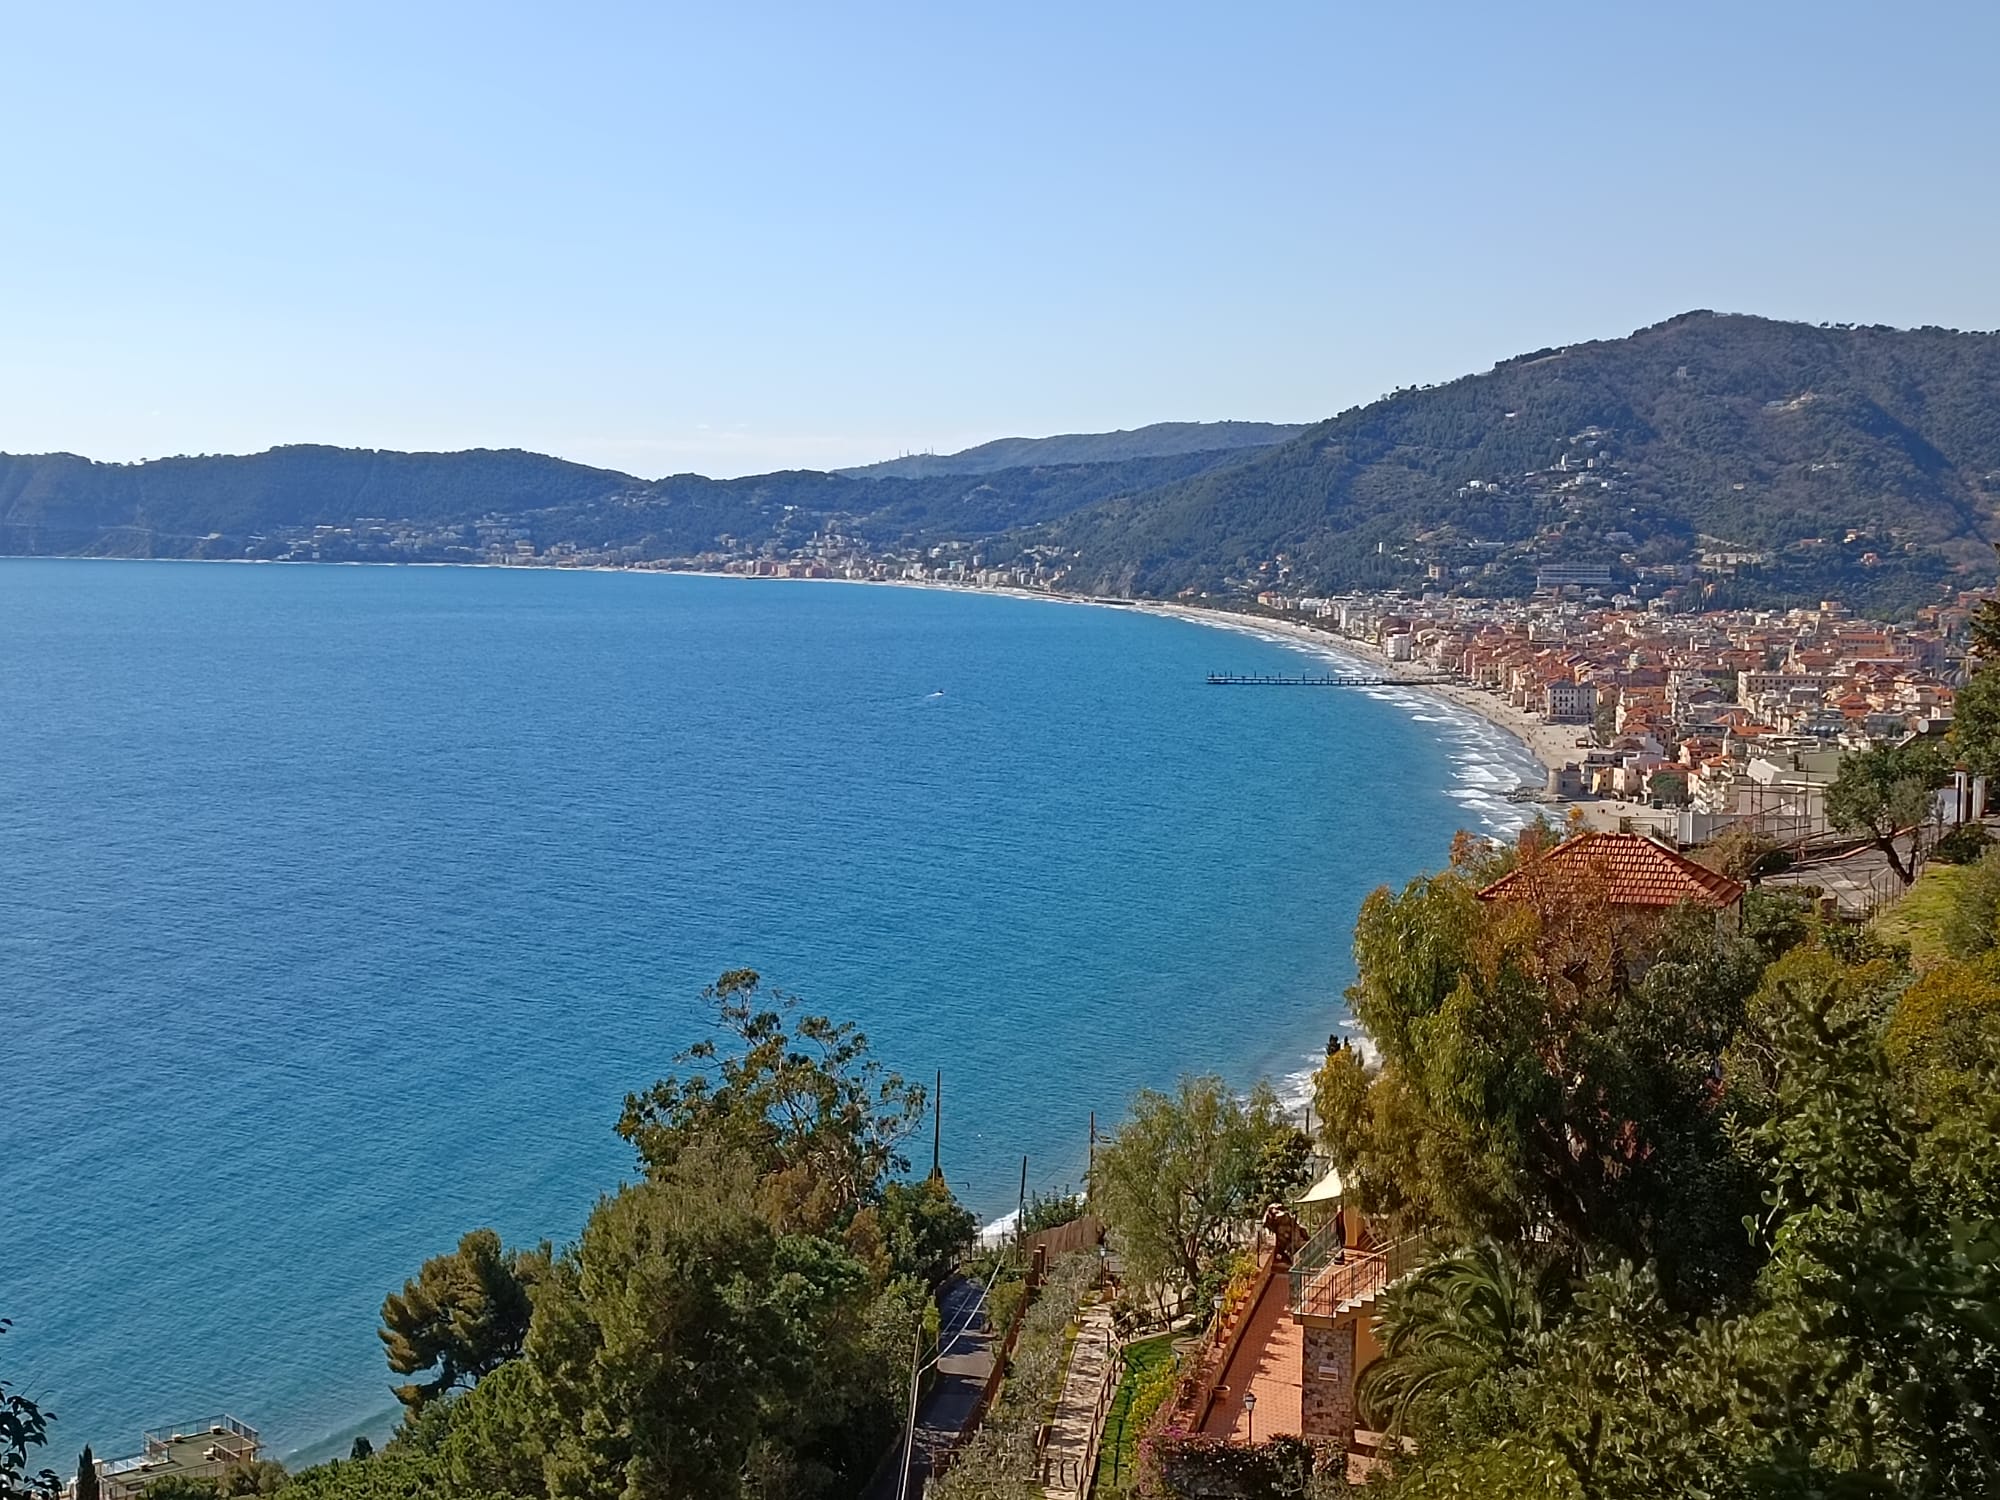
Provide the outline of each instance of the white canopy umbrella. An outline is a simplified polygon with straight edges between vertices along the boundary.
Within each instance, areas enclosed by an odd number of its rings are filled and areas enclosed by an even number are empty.
[[[1323,1176],[1294,1201],[1295,1206],[1303,1206],[1339,1202],[1345,1190],[1338,1168],[1330,1168]]]

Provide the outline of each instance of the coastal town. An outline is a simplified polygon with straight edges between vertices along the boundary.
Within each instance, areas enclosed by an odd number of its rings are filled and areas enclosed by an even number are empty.
[[[1862,619],[1834,600],[1809,608],[1673,613],[1588,598],[1579,586],[1558,581],[1533,596],[1511,601],[1389,594],[1329,597],[1260,593],[1254,611],[1274,629],[1353,654],[1385,674],[1414,681],[1514,733],[1546,769],[1544,783],[1517,796],[1576,813],[1589,827],[1646,832],[1681,849],[1708,844],[1733,829],[1794,865],[1778,879],[1804,884],[1816,873],[1851,916],[1867,916],[1903,886],[1877,850],[1862,848],[1828,817],[1827,796],[1847,755],[1870,747],[1942,740],[1952,724],[1954,696],[1967,671],[1967,627],[1983,596],[1965,592],[1901,625]],[[1935,796],[1930,828],[1906,831],[1912,859],[1951,826],[1980,819],[1986,812],[1985,779],[1960,771]]]
[[[2000,1500],[2000,277],[1998,5],[1643,6],[487,6],[19,6],[11,19],[9,309],[0,435],[0,1500]]]
[[[1595,604],[1552,592],[1529,599],[1500,601],[1387,595],[1327,599],[1262,593],[1257,605],[1271,616],[1332,635],[1392,668],[1415,669],[1479,691],[1513,714],[1502,722],[1542,731],[1532,741],[1545,758],[1559,758],[1547,790],[1564,798],[1605,797],[1689,809],[1688,842],[1702,842],[1727,820],[1747,817],[1795,835],[1824,830],[1808,789],[1823,787],[1842,751],[1919,735],[1939,735],[1951,722],[1954,693],[1965,666],[1965,628],[1980,598],[1967,593],[1903,626],[1858,619],[1834,600],[1809,609],[1673,614]]]

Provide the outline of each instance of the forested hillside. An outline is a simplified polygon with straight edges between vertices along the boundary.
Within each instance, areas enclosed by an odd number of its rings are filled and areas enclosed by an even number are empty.
[[[539,552],[558,547],[614,553],[627,562],[790,547],[831,531],[878,549],[993,536],[1033,526],[1110,497],[1156,488],[1238,459],[1230,450],[914,479],[865,480],[817,471],[790,471],[727,481],[682,474],[653,482],[517,451],[414,454],[300,445],[255,455],[175,458],[128,465],[95,463],[72,455],[0,456],[0,554],[200,558],[284,555],[283,540],[326,527],[354,533],[326,540],[326,555],[369,560],[470,561],[495,531],[525,540]]]
[[[347,524],[360,517],[428,523],[455,521],[485,514],[578,504],[644,485],[632,477],[516,450],[413,454],[296,444],[249,456],[176,457],[135,464],[96,463],[70,454],[0,457],[0,551],[12,554],[190,556],[212,532],[236,542],[285,527]]]
[[[1809,589],[1840,583],[1873,587],[1878,571],[1921,588],[1956,564],[1983,562],[2000,484],[2000,335],[1821,326],[1692,312],[1623,339],[1538,351],[1439,387],[1406,390],[1343,414],[1238,465],[1079,515],[1051,532],[1051,539],[1079,550],[1086,573],[1104,586],[1149,594],[1270,576],[1281,566],[1310,587],[1378,583],[1419,575],[1433,561],[1458,569],[1492,558],[1472,542],[1531,544],[1529,560],[1695,565],[1703,552],[1769,556],[1730,567],[1740,586]]]
[[[978,543],[989,566],[1032,558],[1036,580],[1079,591],[1148,595],[1437,583],[1484,595],[1525,592],[1548,563],[1595,563],[1641,594],[1692,584],[1705,602],[1791,602],[1838,594],[1859,608],[1896,613],[1987,577],[2000,479],[2000,334],[1794,324],[1693,312],[1620,339],[1536,351],[1442,386],[1403,390],[1266,446],[1243,446],[1293,430],[1246,423],[1168,424],[1125,433],[992,443],[947,459],[917,458],[845,473],[795,471],[724,481],[686,475],[651,481],[517,451],[413,454],[300,446],[255,455],[102,465],[72,456],[0,457],[0,551],[8,554],[457,560],[588,556],[618,562],[786,556],[913,557],[944,542]]]
[[[1003,438],[950,454],[916,454],[840,471],[851,476],[869,478],[921,478],[942,475],[985,474],[1022,466],[1118,462],[1133,459],[1269,447],[1298,435],[1304,426],[1249,422],[1221,421],[1152,424],[1141,428],[1101,434],[1068,434],[1043,438]]]
[[[714,480],[694,475],[675,476],[607,501],[569,505],[539,520],[538,532],[602,545],[622,545],[637,539],[650,556],[682,556],[715,548],[725,536],[742,544],[801,543],[827,528],[879,548],[988,537],[1030,528],[1112,497],[1146,492],[1236,461],[1237,453],[1228,450],[1093,463],[1012,468],[984,475],[941,475],[918,479],[868,480],[815,471],[794,471],[730,480]]]

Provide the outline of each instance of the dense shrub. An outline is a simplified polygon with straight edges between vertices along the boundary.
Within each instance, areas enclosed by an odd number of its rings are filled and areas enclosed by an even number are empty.
[[[1142,1479],[1136,1493],[1150,1500],[1289,1500],[1312,1500],[1347,1493],[1343,1454],[1322,1453],[1298,1437],[1284,1436],[1254,1445],[1238,1444],[1215,1438],[1191,1435],[1150,1437],[1143,1446]]]
[[[1962,865],[1977,862],[1995,841],[1982,823],[1965,823],[1956,827],[1939,839],[1930,852],[1931,859],[1945,864]]]
[[[1990,849],[1967,868],[1950,890],[1943,934],[1946,946],[1957,957],[1971,957],[1992,949],[2000,932],[2000,849]]]

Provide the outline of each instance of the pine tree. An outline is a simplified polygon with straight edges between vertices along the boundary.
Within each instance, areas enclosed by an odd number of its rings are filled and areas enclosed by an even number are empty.
[[[80,1454],[74,1491],[74,1500],[99,1500],[100,1492],[98,1471],[91,1447],[87,1444]]]

